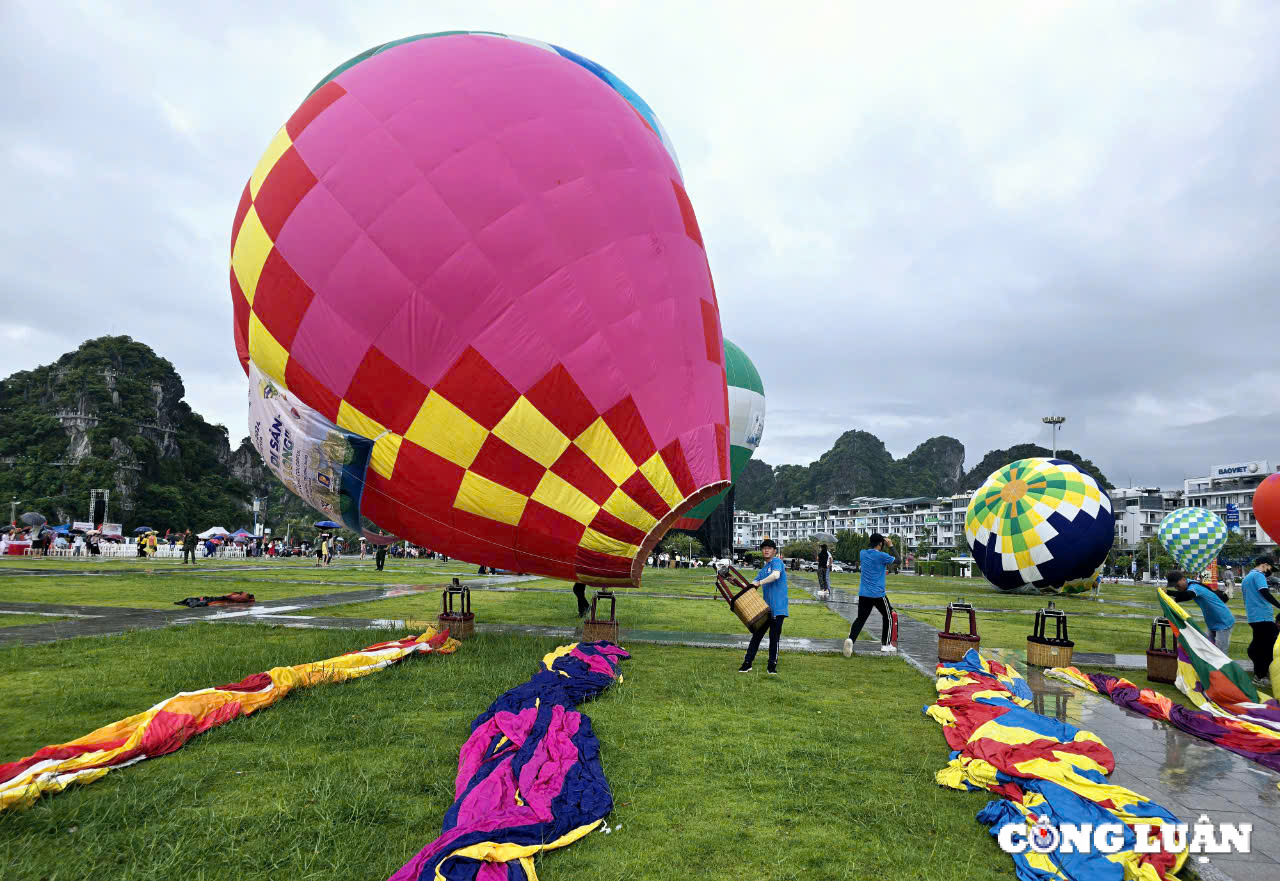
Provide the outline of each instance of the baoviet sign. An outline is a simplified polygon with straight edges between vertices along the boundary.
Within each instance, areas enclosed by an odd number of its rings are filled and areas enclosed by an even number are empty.
[[[1239,477],[1270,473],[1271,470],[1266,460],[1257,460],[1248,462],[1214,466],[1210,471],[1212,478]]]

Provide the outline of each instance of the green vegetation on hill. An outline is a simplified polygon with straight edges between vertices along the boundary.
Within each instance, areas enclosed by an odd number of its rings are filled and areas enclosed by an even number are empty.
[[[111,492],[107,520],[121,522],[127,531],[140,524],[162,529],[222,525],[231,530],[252,522],[251,498],[276,485],[282,508],[288,494],[254,457],[235,467],[225,426],[209,424],[184,401],[185,387],[171,363],[145,345],[123,335],[90,340],[52,364],[16,373],[0,382],[0,493],[19,500],[20,510],[37,510],[54,522],[89,519],[89,490],[100,487]],[[306,511],[301,502],[295,502],[299,513]]]

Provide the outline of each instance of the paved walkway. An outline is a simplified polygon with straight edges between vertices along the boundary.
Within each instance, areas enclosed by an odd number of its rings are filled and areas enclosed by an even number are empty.
[[[22,626],[0,627],[0,645],[35,645],[77,637],[117,635],[131,630],[152,629],[198,621],[275,619],[285,613],[427,593],[438,594],[448,583],[429,585],[392,585],[353,591],[309,595],[243,606],[232,605],[189,608],[180,606],[164,609],[145,609],[125,607],[22,602],[0,600],[0,613],[52,613],[72,619]],[[460,582],[472,588],[534,579],[530,576],[488,576],[485,582],[466,580]]]

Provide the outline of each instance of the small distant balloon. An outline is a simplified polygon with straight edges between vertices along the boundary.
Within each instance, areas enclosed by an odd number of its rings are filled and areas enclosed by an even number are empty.
[[[1214,560],[1225,543],[1228,536],[1228,530],[1224,521],[1216,514],[1204,508],[1193,507],[1174,509],[1163,518],[1157,530],[1157,536],[1161,544],[1182,569],[1195,577]]]

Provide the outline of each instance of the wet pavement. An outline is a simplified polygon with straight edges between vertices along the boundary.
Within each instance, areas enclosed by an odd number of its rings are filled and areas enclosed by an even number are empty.
[[[169,609],[150,609],[110,606],[23,602],[0,600],[0,613],[13,612],[20,613],[47,612],[73,619],[0,628],[0,645],[35,645],[79,637],[116,635],[133,630],[154,629],[196,621],[245,619],[258,620],[290,612],[298,612],[340,605],[428,593],[438,594],[449,582],[435,584],[385,586],[356,591],[316,594],[244,605],[234,604],[193,608],[179,606]],[[533,580],[531,576],[486,576],[487,581],[460,580],[462,584],[474,588],[488,585]]]

